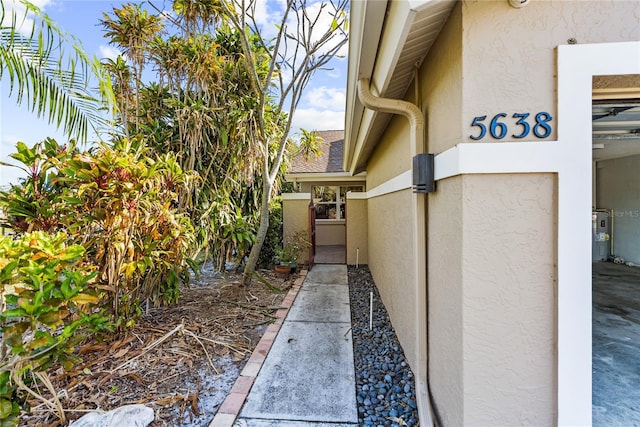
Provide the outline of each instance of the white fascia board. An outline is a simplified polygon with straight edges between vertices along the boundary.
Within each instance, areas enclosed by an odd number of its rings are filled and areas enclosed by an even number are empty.
[[[370,89],[373,96],[383,96],[390,82],[408,36],[419,9],[433,2],[422,0],[414,0],[412,1],[397,1],[391,2],[385,19],[384,32],[381,37],[377,51],[376,60],[370,75]],[[351,131],[353,139],[349,142],[354,149],[350,164],[344,166],[353,173],[357,166],[357,161],[362,154],[363,147],[369,136],[369,132],[378,113],[367,109],[363,113],[361,121]],[[358,77],[367,77],[362,74]],[[354,92],[354,98],[358,94]],[[352,126],[357,124],[352,122]]]
[[[307,173],[285,174],[285,180],[291,182],[318,182],[341,181],[351,182],[354,181],[364,181],[366,178],[366,173],[362,173],[357,175],[353,175],[348,172],[340,172],[336,173]]]
[[[281,196],[283,200],[305,200],[310,201],[311,199],[311,193],[282,193]]]
[[[351,174],[355,173],[356,168],[363,149],[364,144],[368,139],[371,128],[375,118],[377,116],[378,112],[368,109],[363,109],[357,130],[355,128],[355,134],[356,138],[352,141],[355,145],[351,162],[348,166]]]
[[[349,68],[347,82],[347,95],[345,121],[345,131],[343,170],[352,170],[352,161],[354,157],[357,137],[364,108],[358,99],[357,90],[357,81],[361,78],[369,78],[372,74],[377,55],[387,7],[387,0],[377,0],[375,1],[360,1],[351,3],[350,18],[349,51]]]
[[[359,74],[359,64],[361,60],[362,45],[363,41],[368,39],[363,37],[365,17],[365,10],[368,2],[363,1],[359,2],[352,2],[350,10],[350,26],[348,46],[349,53],[348,58],[348,69],[346,95],[345,132],[343,162],[343,170],[349,170],[348,164],[350,159],[352,135],[357,135],[356,127],[353,122],[359,123],[359,115],[361,115],[361,111],[356,112],[357,98],[357,82]],[[358,106],[360,111],[362,106]]]

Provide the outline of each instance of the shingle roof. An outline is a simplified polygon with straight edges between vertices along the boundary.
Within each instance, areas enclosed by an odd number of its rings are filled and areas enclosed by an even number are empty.
[[[343,154],[344,130],[327,130],[325,131],[315,131],[322,140],[320,146],[321,154],[316,157],[309,158],[309,160],[305,160],[301,154],[297,154],[292,160],[287,173],[321,173],[344,172],[342,167],[343,159]]]

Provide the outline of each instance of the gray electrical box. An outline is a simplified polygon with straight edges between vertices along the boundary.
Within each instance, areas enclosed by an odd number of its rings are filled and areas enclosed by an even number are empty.
[[[412,175],[413,193],[429,193],[435,191],[434,170],[434,154],[426,153],[422,153],[413,157],[413,166]]]

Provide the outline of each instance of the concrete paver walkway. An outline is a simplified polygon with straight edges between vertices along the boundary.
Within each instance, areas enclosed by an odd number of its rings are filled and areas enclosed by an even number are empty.
[[[235,425],[260,427],[273,426],[357,426],[357,407],[355,399],[355,378],[346,265],[316,265],[308,274],[255,380]]]

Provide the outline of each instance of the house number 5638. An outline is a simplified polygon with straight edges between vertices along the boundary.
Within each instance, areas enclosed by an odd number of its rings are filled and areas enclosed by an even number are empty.
[[[520,132],[511,134],[511,137],[518,139],[525,138],[532,131],[537,138],[547,138],[551,133],[552,129],[549,123],[553,118],[548,112],[540,112],[535,115],[535,123],[531,125],[528,120],[531,113],[514,113],[511,117],[516,120],[515,123],[511,123],[512,126],[517,128]],[[478,116],[474,118],[471,124],[472,127],[478,127],[479,131],[478,135],[469,135],[470,139],[477,141],[485,137],[488,129],[491,136],[495,139],[502,139],[506,137],[509,132],[509,124],[503,120],[507,117],[507,113],[497,113],[490,121],[487,128],[486,120],[487,116]]]

